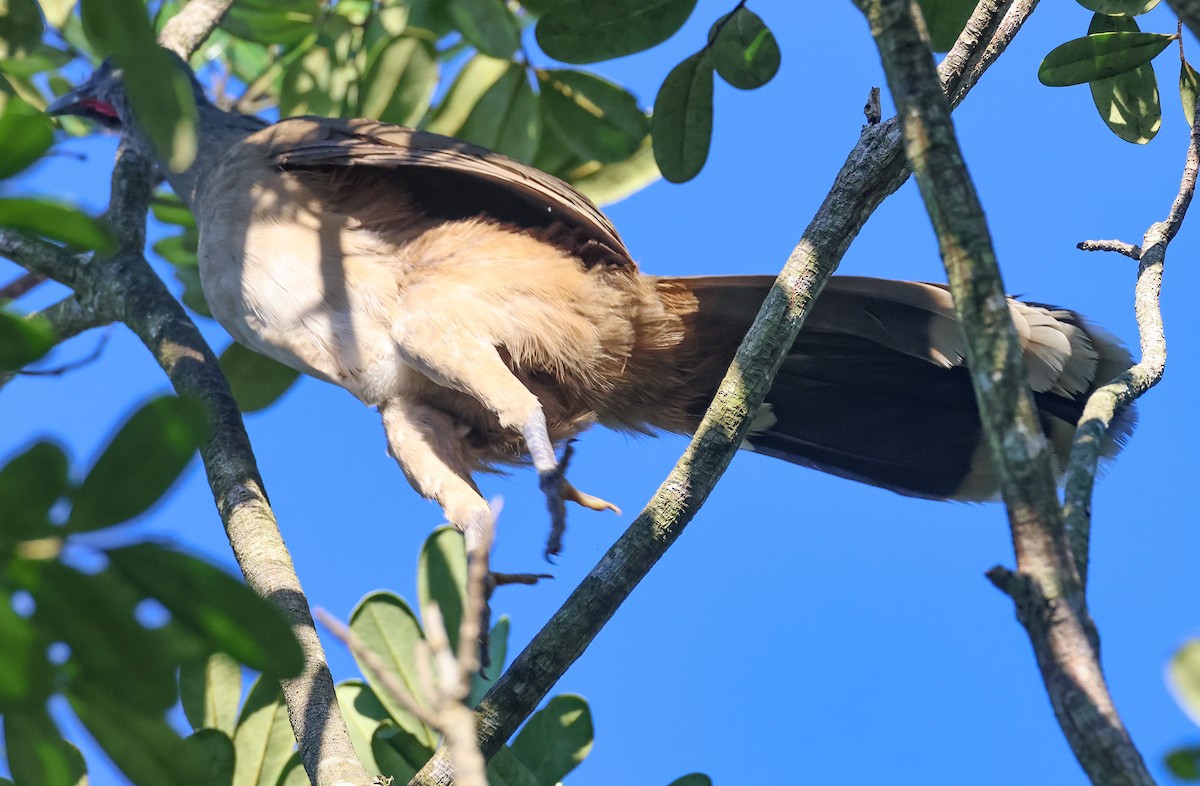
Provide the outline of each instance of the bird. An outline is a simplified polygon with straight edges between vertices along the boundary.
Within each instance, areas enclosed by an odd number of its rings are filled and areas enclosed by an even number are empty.
[[[198,153],[182,173],[161,165],[166,181],[191,208],[199,228],[199,275],[211,313],[236,341],[299,371],[340,386],[380,413],[389,451],[416,492],[437,502],[471,547],[491,523],[491,510],[474,480],[478,473],[532,462],[552,515],[546,558],[560,552],[566,500],[600,511],[617,507],[568,483],[556,449],[594,425],[642,434],[694,432],[772,284],[768,275],[678,277],[643,274],[608,217],[572,186],[529,165],[460,140],[368,119],[294,117],[272,122],[214,106],[189,68],[198,114]],[[999,490],[965,360],[965,340],[946,285],[833,275],[821,293],[757,414],[742,448],[913,497],[977,501],[994,499]],[[1008,300],[1043,431],[1063,465],[1087,395],[1132,364],[1122,343],[1075,312],[1047,304]],[[47,112],[83,116],[113,130],[137,121],[123,90],[121,69],[106,59],[85,81],[53,102]],[[1133,429],[1135,413],[1128,408],[1111,429],[1106,455],[1114,455]]]

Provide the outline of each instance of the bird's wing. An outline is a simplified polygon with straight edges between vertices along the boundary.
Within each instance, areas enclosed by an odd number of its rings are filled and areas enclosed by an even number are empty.
[[[633,263],[630,254],[610,220],[585,196],[561,180],[511,158],[453,138],[376,121],[300,117],[283,120],[251,136],[246,142],[260,146],[268,162],[285,170],[344,168],[387,170],[403,180],[423,209],[438,217],[463,218],[484,214],[499,221],[534,230],[556,227],[567,236],[546,236],[547,241],[569,247],[584,259],[598,258],[608,263]]]

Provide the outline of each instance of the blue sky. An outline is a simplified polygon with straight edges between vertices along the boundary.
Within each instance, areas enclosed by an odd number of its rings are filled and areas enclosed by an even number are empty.
[[[1053,718],[1029,645],[1010,604],[982,575],[993,565],[1014,563],[1002,508],[912,500],[751,454],[741,454],[693,524],[555,689],[587,697],[597,730],[594,751],[567,781],[575,786],[617,783],[664,784],[689,771],[707,772],[719,785],[744,781],[923,784],[1086,783]],[[955,115],[959,137],[988,216],[1008,291],[1077,309],[1136,347],[1132,292],[1136,264],[1122,256],[1079,253],[1074,243],[1091,237],[1139,241],[1147,225],[1164,217],[1178,186],[1187,133],[1175,87],[1179,67],[1172,48],[1158,58],[1165,121],[1157,139],[1143,148],[1120,141],[1099,122],[1087,87],[1045,89],[1036,80],[1037,63],[1055,45],[1086,32],[1090,13],[1067,2],[1045,4]],[[850,2],[832,3],[751,3],[780,39],[783,69],[765,89],[746,93],[717,82],[714,148],[704,172],[688,185],[658,184],[607,210],[643,269],[656,275],[777,272],[857,139],[868,89],[885,83],[865,24]],[[1200,285],[1194,215],[1169,251],[1163,304],[1170,354],[1165,381],[1141,401],[1139,431],[1096,490],[1090,597],[1111,689],[1130,732],[1158,776],[1165,751],[1200,738],[1163,686],[1163,666],[1177,645],[1200,632],[1194,501],[1200,428],[1189,405],[1200,382],[1200,312],[1187,304]],[[310,601],[344,617],[363,594],[384,587],[414,599],[418,545],[441,520],[438,508],[417,498],[386,454],[378,416],[332,385],[305,379],[272,409],[246,418],[263,477]],[[564,552],[542,587],[501,589],[493,605],[513,618],[512,648],[528,641],[648,499],[685,446],[682,437],[638,438],[597,430],[578,442],[571,477],[578,486],[624,507],[624,517],[572,509]],[[168,387],[154,361],[126,330],[114,327],[102,360],[63,377],[19,379],[0,393],[0,454],[8,455],[40,435],[61,438],[78,464],[87,463],[131,404]],[[934,238],[912,182],[884,204],[851,247],[840,273],[944,281]],[[234,568],[199,462],[167,501],[137,525],[99,538],[168,537]],[[482,480],[485,493],[505,498],[494,562],[499,571],[539,571],[548,521],[532,472]],[[43,163],[13,189],[63,195],[99,211],[106,201],[113,139],[66,142],[88,160],[59,157]],[[700,47],[709,24],[733,3],[701,0],[691,22],[669,43],[597,69],[631,88],[647,106],[669,68]],[[99,339],[93,331],[58,349],[52,363],[85,356]],[[336,642],[326,641],[336,678],[356,677],[355,664]],[[1144,30],[1174,32],[1174,18],[1164,5],[1140,19]],[[229,339],[213,321],[200,320],[207,337],[220,349]],[[34,307],[63,295],[48,285],[21,305]],[[93,786],[121,782],[97,762]],[[1188,48],[1200,61],[1200,45],[1188,35]],[[0,281],[18,272],[0,262]]]

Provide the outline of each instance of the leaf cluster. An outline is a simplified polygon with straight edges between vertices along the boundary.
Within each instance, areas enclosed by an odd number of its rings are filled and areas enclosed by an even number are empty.
[[[180,687],[184,710],[196,733],[190,738],[205,747],[214,766],[206,783],[210,786],[300,786],[307,783],[277,684],[261,677],[252,688],[240,713],[241,671],[229,656],[218,654],[181,670]],[[357,754],[367,770],[405,783],[432,755],[439,742],[439,732],[420,721],[378,683],[364,663],[359,663],[366,677],[337,684],[337,695]],[[493,786],[556,786],[586,758],[593,745],[592,717],[586,700],[576,695],[558,695],[530,718],[519,734],[488,763],[488,777]],[[350,628],[382,660],[393,677],[421,702],[421,685],[433,672],[433,662],[417,662],[426,633],[411,606],[397,594],[381,591],[366,595],[351,613]],[[465,609],[466,555],[461,534],[451,528],[440,528],[425,541],[418,560],[417,591],[422,609],[435,603],[442,612],[452,647],[457,647],[458,626]],[[505,617],[496,622],[489,639],[490,665],[473,679],[468,703],[477,704],[500,673],[506,655],[510,621]],[[674,782],[671,786],[711,786],[708,777],[694,773]]]
[[[52,696],[61,695],[111,759],[136,783],[202,784],[203,755],[169,726],[163,714],[177,702],[176,672],[181,665],[213,653],[279,677],[296,675],[304,664],[301,650],[281,612],[238,580],[201,559],[158,542],[95,546],[88,534],[109,530],[141,515],[168,492],[209,434],[207,413],[197,401],[161,396],[140,407],[118,430],[79,481],[74,481],[66,454],[53,442],[39,441],[0,467],[0,712],[3,716],[9,768],[17,782],[55,786],[78,783],[84,772],[81,756],[61,735],[46,706]]]
[[[1161,106],[1157,79],[1151,61],[1180,36],[1142,32],[1135,18],[1153,9],[1160,0],[1076,0],[1080,5],[1094,12],[1086,36],[1065,42],[1046,55],[1039,68],[1039,81],[1048,86],[1067,86],[1088,83],[1094,103],[1103,121],[1121,139],[1136,144],[1144,144],[1153,139],[1161,126]],[[1180,41],[1179,88],[1183,110],[1190,126],[1193,120],[1199,77],[1184,57]]]

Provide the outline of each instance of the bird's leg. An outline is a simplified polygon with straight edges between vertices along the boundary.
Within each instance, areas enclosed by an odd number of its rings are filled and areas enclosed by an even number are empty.
[[[463,532],[468,560],[475,560],[483,547],[490,543],[495,514],[471,478],[470,468],[454,421],[448,414],[425,405],[401,399],[392,399],[379,406],[390,452],[415,490],[424,497],[436,501],[442,508],[449,522]],[[517,574],[488,572],[482,608],[479,638],[482,669],[488,665],[488,641],[490,629],[490,597],[495,587],[507,584],[536,584],[540,578],[553,578],[546,574]]]
[[[442,507],[448,521],[465,534],[468,553],[478,544],[492,517],[490,508],[472,479],[470,465],[455,422],[449,414],[425,405],[398,398],[384,402],[379,408],[387,438],[389,451],[414,489],[425,498],[434,500]]]
[[[496,415],[502,427],[520,431],[527,445],[551,514],[552,529],[545,554],[547,559],[561,551],[561,536],[565,528],[565,501],[570,500],[594,509],[618,509],[613,505],[575,490],[563,477],[564,469],[556,458],[541,403],[513,373],[501,357],[493,342],[477,336],[453,334],[437,321],[416,319],[410,314],[401,330],[394,333],[402,356],[406,362],[437,383],[473,397]]]

